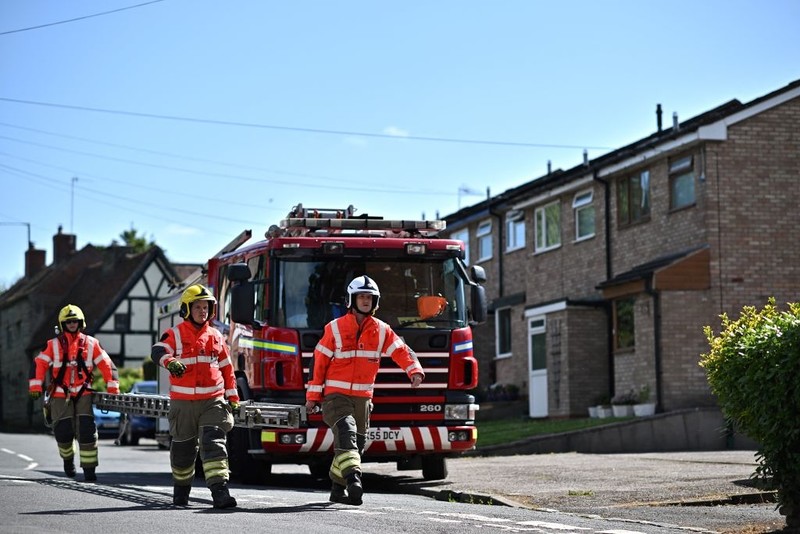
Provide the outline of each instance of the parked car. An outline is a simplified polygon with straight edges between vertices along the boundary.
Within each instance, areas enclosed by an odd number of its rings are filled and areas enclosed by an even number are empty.
[[[120,427],[121,415],[119,412],[113,411],[103,410],[92,404],[94,416],[99,438],[115,438],[118,436]]]
[[[117,441],[119,445],[138,445],[140,438],[146,438],[155,439],[155,434],[156,418],[138,415],[126,415],[122,416],[121,428],[119,429]],[[157,381],[140,381],[135,383],[129,393],[136,394],[148,394],[153,395],[157,394]]]

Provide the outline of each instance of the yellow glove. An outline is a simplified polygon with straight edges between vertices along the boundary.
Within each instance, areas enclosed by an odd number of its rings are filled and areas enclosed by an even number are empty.
[[[171,361],[167,366],[167,369],[173,377],[181,377],[184,373],[187,367],[183,363],[176,359]]]
[[[240,404],[239,402],[230,400],[229,403],[230,406],[233,412],[239,410]]]
[[[42,396],[42,392],[40,391],[29,391],[29,396],[32,400],[36,400],[40,398]]]

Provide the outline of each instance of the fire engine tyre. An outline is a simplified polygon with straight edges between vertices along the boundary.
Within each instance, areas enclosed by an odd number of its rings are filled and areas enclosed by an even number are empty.
[[[422,473],[424,480],[443,480],[447,478],[448,474],[447,466],[445,457],[437,455],[430,455],[421,457],[422,469]]]
[[[268,478],[271,473],[271,463],[255,459],[248,452],[250,445],[249,429],[236,427],[228,433],[227,440],[228,455],[229,465],[232,479],[243,484],[250,485],[263,485],[268,482]]]
[[[327,458],[323,461],[313,461],[308,464],[310,474],[316,478],[321,479],[328,479],[330,469],[331,459]]]

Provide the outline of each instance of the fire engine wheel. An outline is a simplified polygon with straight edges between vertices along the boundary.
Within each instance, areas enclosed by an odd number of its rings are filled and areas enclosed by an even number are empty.
[[[229,458],[229,465],[232,479],[246,485],[263,485],[267,483],[271,470],[272,464],[268,462],[255,459],[248,451],[250,448],[250,430],[245,428],[237,428],[232,429],[229,433],[227,441]]]
[[[326,461],[313,461],[308,464],[310,474],[316,478],[321,479],[328,479],[329,475],[330,465],[330,458]]]
[[[447,478],[448,474],[447,466],[445,457],[436,455],[431,455],[421,457],[422,469],[422,475],[425,480],[443,480]]]

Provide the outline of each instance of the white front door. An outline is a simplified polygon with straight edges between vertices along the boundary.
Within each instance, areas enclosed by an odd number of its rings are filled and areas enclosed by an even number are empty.
[[[528,318],[528,330],[529,348],[528,352],[529,384],[529,413],[531,418],[540,418],[548,416],[548,387],[546,357],[546,321],[544,316]]]

